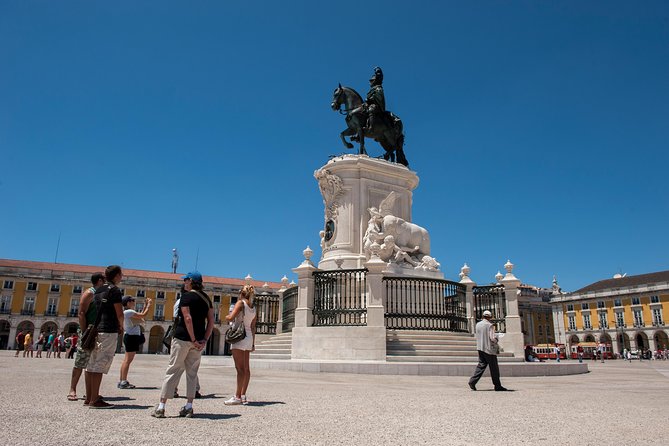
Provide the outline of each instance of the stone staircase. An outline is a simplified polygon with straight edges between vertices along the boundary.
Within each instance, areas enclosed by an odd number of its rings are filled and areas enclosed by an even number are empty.
[[[386,355],[386,361],[391,362],[474,362],[478,362],[478,354],[476,348],[476,341],[473,335],[465,333],[426,331],[392,330],[387,330],[386,339],[387,350]],[[522,362],[524,358],[515,358],[512,353],[501,352],[498,356],[498,362]]]
[[[273,336],[257,344],[255,351],[251,353],[251,359],[258,359],[291,360],[292,340],[292,332],[288,332]]]
[[[410,362],[452,363],[459,362],[474,363],[478,361],[475,338],[471,334],[465,333],[428,331],[386,330],[386,362]],[[288,332],[270,337],[256,344],[256,350],[250,354],[252,359],[280,360],[290,360],[292,347],[292,333]],[[523,358],[515,358],[512,353],[503,352],[498,355],[498,362],[523,362]]]

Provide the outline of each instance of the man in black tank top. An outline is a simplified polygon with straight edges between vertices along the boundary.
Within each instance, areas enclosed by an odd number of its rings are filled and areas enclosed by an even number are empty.
[[[199,369],[202,350],[204,349],[213,330],[214,322],[214,315],[213,306],[209,297],[203,290],[203,282],[202,275],[195,270],[183,277],[186,292],[182,296],[179,303],[177,323],[171,345],[169,365],[167,369],[161,390],[160,401],[151,415],[157,418],[165,418],[165,405],[168,398],[172,398],[181,376],[185,371],[187,386],[187,403],[179,412],[179,417],[193,417],[192,403],[196,393],[197,379],[197,373]]]

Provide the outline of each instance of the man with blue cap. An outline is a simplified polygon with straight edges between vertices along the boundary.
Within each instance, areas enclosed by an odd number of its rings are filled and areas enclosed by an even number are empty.
[[[185,293],[181,297],[178,309],[174,335],[171,344],[170,359],[161,390],[160,402],[150,415],[157,418],[165,418],[165,405],[168,398],[172,398],[181,376],[185,371],[187,388],[187,404],[179,411],[179,416],[189,418],[193,416],[193,409],[192,404],[196,394],[197,378],[202,351],[205,347],[212,333],[214,325],[214,312],[211,300],[203,290],[203,277],[198,271],[192,271],[183,277]]]

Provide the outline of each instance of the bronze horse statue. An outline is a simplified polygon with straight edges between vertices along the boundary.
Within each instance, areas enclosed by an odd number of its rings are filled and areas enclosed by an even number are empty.
[[[332,109],[346,115],[347,129],[339,134],[345,146],[349,149],[355,147],[344,138],[349,135],[352,141],[359,142],[359,154],[366,154],[364,137],[374,139],[385,149],[384,159],[395,162],[396,158],[398,163],[408,167],[408,163],[403,150],[404,138],[402,121],[397,116],[390,112],[383,112],[383,116],[370,132],[367,126],[367,115],[362,97],[353,89],[349,87],[342,87],[340,83],[334,92],[331,105]],[[340,110],[343,105],[345,110]],[[350,112],[357,111],[355,114]]]

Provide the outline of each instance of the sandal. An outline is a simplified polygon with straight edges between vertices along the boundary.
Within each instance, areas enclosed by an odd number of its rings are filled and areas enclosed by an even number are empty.
[[[78,401],[76,394],[68,394],[67,396],[67,400],[70,401]]]

